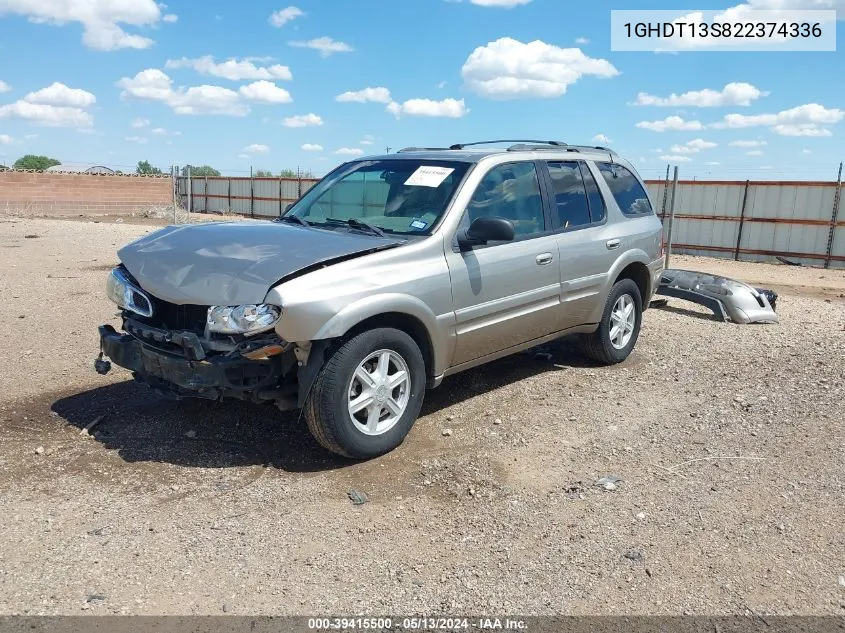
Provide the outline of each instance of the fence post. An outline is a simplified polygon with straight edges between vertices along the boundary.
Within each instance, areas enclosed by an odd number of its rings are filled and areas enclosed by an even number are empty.
[[[660,216],[661,220],[665,219],[666,207],[667,200],[669,187],[669,180],[670,166],[671,165],[667,164],[666,174],[664,182],[664,194],[661,208],[661,212]]]
[[[735,261],[739,261],[740,248],[746,211],[748,193],[750,184],[750,180],[746,180],[740,215],[738,231],[736,244],[734,254]]]
[[[227,177],[227,212],[232,214],[231,187],[231,177]]]
[[[281,174],[279,180],[279,217],[283,216],[282,215],[283,207],[283,200],[282,202],[283,194],[283,182]]]
[[[204,199],[203,212],[207,214],[208,212],[208,202],[209,198],[208,191],[208,176],[205,176],[204,187]]]
[[[187,167],[188,200],[188,208],[187,210],[188,216],[190,219],[190,214],[192,210],[193,200],[193,185],[191,171],[191,167],[189,164]]]
[[[297,198],[301,198],[302,194],[302,173],[298,165],[297,170]]]
[[[254,184],[253,169],[251,165],[250,170],[250,216],[254,218]]]
[[[829,268],[832,256],[832,251],[834,240],[838,214],[841,198],[842,172],[843,166],[842,162],[840,162],[833,208],[829,230],[824,267],[825,269]]]
[[[670,217],[668,230],[664,265],[664,269],[668,269],[670,259],[672,243],[672,234],[675,216],[676,200],[676,195],[678,183],[678,167],[675,165],[674,172],[672,190],[672,196],[670,210]]]
[[[174,225],[177,224],[177,195],[178,179],[177,175],[176,166],[172,164],[171,169],[172,191],[173,222]]]

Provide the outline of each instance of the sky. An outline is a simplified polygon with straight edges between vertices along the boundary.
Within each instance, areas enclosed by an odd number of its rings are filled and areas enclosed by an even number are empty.
[[[253,169],[302,169],[321,175],[349,158],[412,146],[436,146],[498,138],[554,139],[570,143],[608,145],[633,162],[645,178],[663,177],[667,164],[679,165],[681,178],[835,180],[845,136],[845,59],[842,52],[687,51],[676,53],[610,51],[610,3],[549,0],[298,0],[294,2],[191,0],[0,0],[0,164],[10,164],[22,154],[44,154],[68,163],[96,163],[131,171],[143,159],[167,171],[171,165],[207,164],[234,176]],[[752,8],[836,8],[845,20],[845,0],[748,0]],[[695,2],[650,0],[642,9],[743,9],[737,0],[711,0],[705,7]],[[835,24],[840,40],[844,23]],[[624,3],[634,10],[639,0]]]

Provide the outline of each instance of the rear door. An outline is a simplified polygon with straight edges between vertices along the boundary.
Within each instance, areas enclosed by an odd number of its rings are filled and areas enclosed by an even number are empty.
[[[591,169],[590,164],[582,160],[546,161],[544,172],[551,199],[551,219],[560,256],[561,294],[561,313],[562,329],[588,323],[607,281],[607,277],[621,245],[615,226],[607,223],[607,205],[597,184],[597,176]]]
[[[559,329],[560,285],[557,239],[551,230],[548,210],[541,195],[540,178],[541,165],[532,161],[519,161],[492,167],[482,179],[464,213],[458,230],[465,228],[477,217],[502,217],[514,223],[516,236],[513,241],[491,243],[461,251],[453,235],[451,248],[447,247],[446,256],[451,276],[456,323],[456,347],[452,365],[458,365],[542,337]]]

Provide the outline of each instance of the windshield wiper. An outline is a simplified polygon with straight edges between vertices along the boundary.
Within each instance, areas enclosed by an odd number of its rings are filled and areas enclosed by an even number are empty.
[[[311,223],[304,219],[298,216],[294,215],[286,215],[278,218],[274,221],[281,222],[291,222],[299,224],[307,227],[311,226]]]
[[[344,220],[333,218],[324,218],[327,223],[345,224],[354,229],[365,230],[380,237],[387,237],[384,231],[377,227],[357,219],[351,218]]]

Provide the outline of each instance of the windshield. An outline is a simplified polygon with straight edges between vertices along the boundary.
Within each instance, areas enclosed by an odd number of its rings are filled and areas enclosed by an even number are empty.
[[[467,163],[444,161],[400,159],[394,160],[363,161],[349,164],[330,174],[302,197],[283,217],[294,216],[314,225],[338,226],[338,222],[349,223],[354,229],[358,222],[368,224],[388,233],[426,235],[441,218],[469,167]]]

